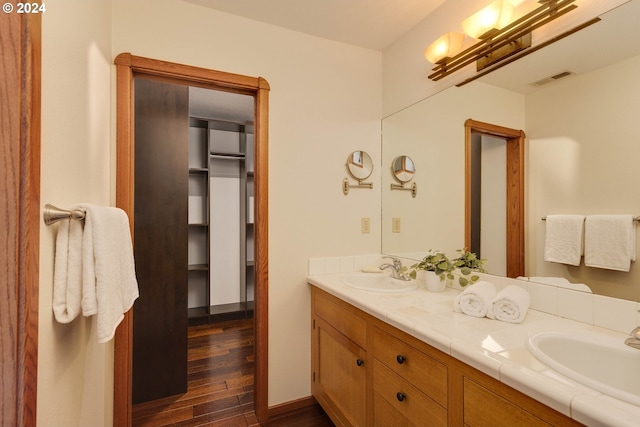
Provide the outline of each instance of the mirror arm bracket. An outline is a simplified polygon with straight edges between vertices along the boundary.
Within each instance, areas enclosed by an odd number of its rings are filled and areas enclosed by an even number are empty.
[[[348,178],[344,178],[342,182],[342,188],[344,195],[348,195],[350,187],[351,188],[364,188],[373,189],[373,183],[371,182],[363,182],[363,180],[357,180],[358,184],[354,185],[350,184],[349,180]]]
[[[404,187],[404,184],[391,184],[391,190],[398,190],[411,191],[411,194],[413,198],[415,198],[417,194],[417,185],[414,181],[412,184],[410,188],[406,187]]]

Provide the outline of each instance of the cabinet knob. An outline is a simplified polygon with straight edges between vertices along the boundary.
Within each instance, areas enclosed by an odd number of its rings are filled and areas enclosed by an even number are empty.
[[[406,394],[402,392],[398,392],[396,396],[398,401],[403,402],[405,400],[406,396]]]
[[[365,363],[364,362],[363,360],[358,358],[356,361],[357,366],[361,366]]]
[[[396,359],[398,364],[402,364],[406,361],[406,357],[402,355],[397,355]]]

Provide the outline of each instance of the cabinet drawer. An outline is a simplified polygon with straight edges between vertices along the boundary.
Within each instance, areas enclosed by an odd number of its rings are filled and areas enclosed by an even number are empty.
[[[415,386],[445,408],[447,407],[447,367],[443,364],[401,340],[378,328],[374,328],[373,356],[393,371]]]
[[[336,329],[361,347],[366,347],[366,321],[362,318],[333,301],[327,296],[314,288],[313,295],[313,302],[315,315],[330,323]]]
[[[377,360],[373,360],[373,383],[374,395],[373,399],[374,421],[375,425],[380,427],[423,426],[447,426],[447,410],[437,403],[408,382],[403,379]]]
[[[510,427],[517,426],[540,427],[550,427],[551,425],[534,415],[506,400],[488,389],[465,377],[463,382],[464,386],[464,399],[463,404],[464,424],[470,427]]]

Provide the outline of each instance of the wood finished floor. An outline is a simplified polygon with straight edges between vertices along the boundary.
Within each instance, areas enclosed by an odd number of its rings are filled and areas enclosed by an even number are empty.
[[[188,390],[186,394],[133,405],[133,427],[192,427],[196,426],[227,427],[239,427],[260,426],[254,414],[253,396],[254,376],[254,338],[253,319],[242,319],[189,327],[188,360]],[[262,425],[272,427],[333,427],[333,423],[318,406],[283,415]]]

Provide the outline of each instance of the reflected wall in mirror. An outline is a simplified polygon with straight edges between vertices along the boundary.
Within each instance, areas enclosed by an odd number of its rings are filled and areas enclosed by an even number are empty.
[[[524,128],[524,99],[523,95],[481,83],[477,83],[458,88],[451,88],[383,120],[382,164],[391,164],[396,157],[408,153],[416,164],[420,165],[421,174],[415,174],[414,181],[420,189],[420,198],[410,199],[400,192],[390,190],[390,185],[394,180],[391,174],[382,174],[382,250],[386,253],[401,254],[420,260],[428,249],[438,249],[450,255],[465,244],[465,122],[471,117],[488,123],[507,123],[518,129]],[[392,218],[401,218],[403,226],[400,233],[393,233]],[[469,98],[478,100],[472,103],[466,102]],[[485,267],[490,271],[490,260]]]
[[[388,164],[401,153],[408,153],[426,171],[415,178],[426,197],[408,200],[391,191],[383,173],[382,200],[382,252],[420,259],[428,249],[439,249],[451,255],[464,244],[465,185],[464,180],[464,121],[469,118],[525,131],[527,135],[525,181],[525,275],[563,277],[572,282],[587,284],[595,293],[640,302],[640,267],[634,262],[629,273],[580,266],[575,267],[543,261],[545,225],[541,218],[549,214],[640,214],[640,170],[637,166],[640,150],[635,123],[640,106],[640,33],[636,23],[640,16],[640,2],[631,1],[602,16],[602,21],[466,86],[450,88],[385,118],[383,122],[382,164]],[[392,217],[403,217],[401,233],[392,233]],[[544,78],[567,70],[573,73],[560,80]],[[538,70],[545,70],[546,76],[534,74]],[[490,272],[492,259],[488,259],[486,266]],[[543,85],[533,83],[539,81],[550,82]]]

